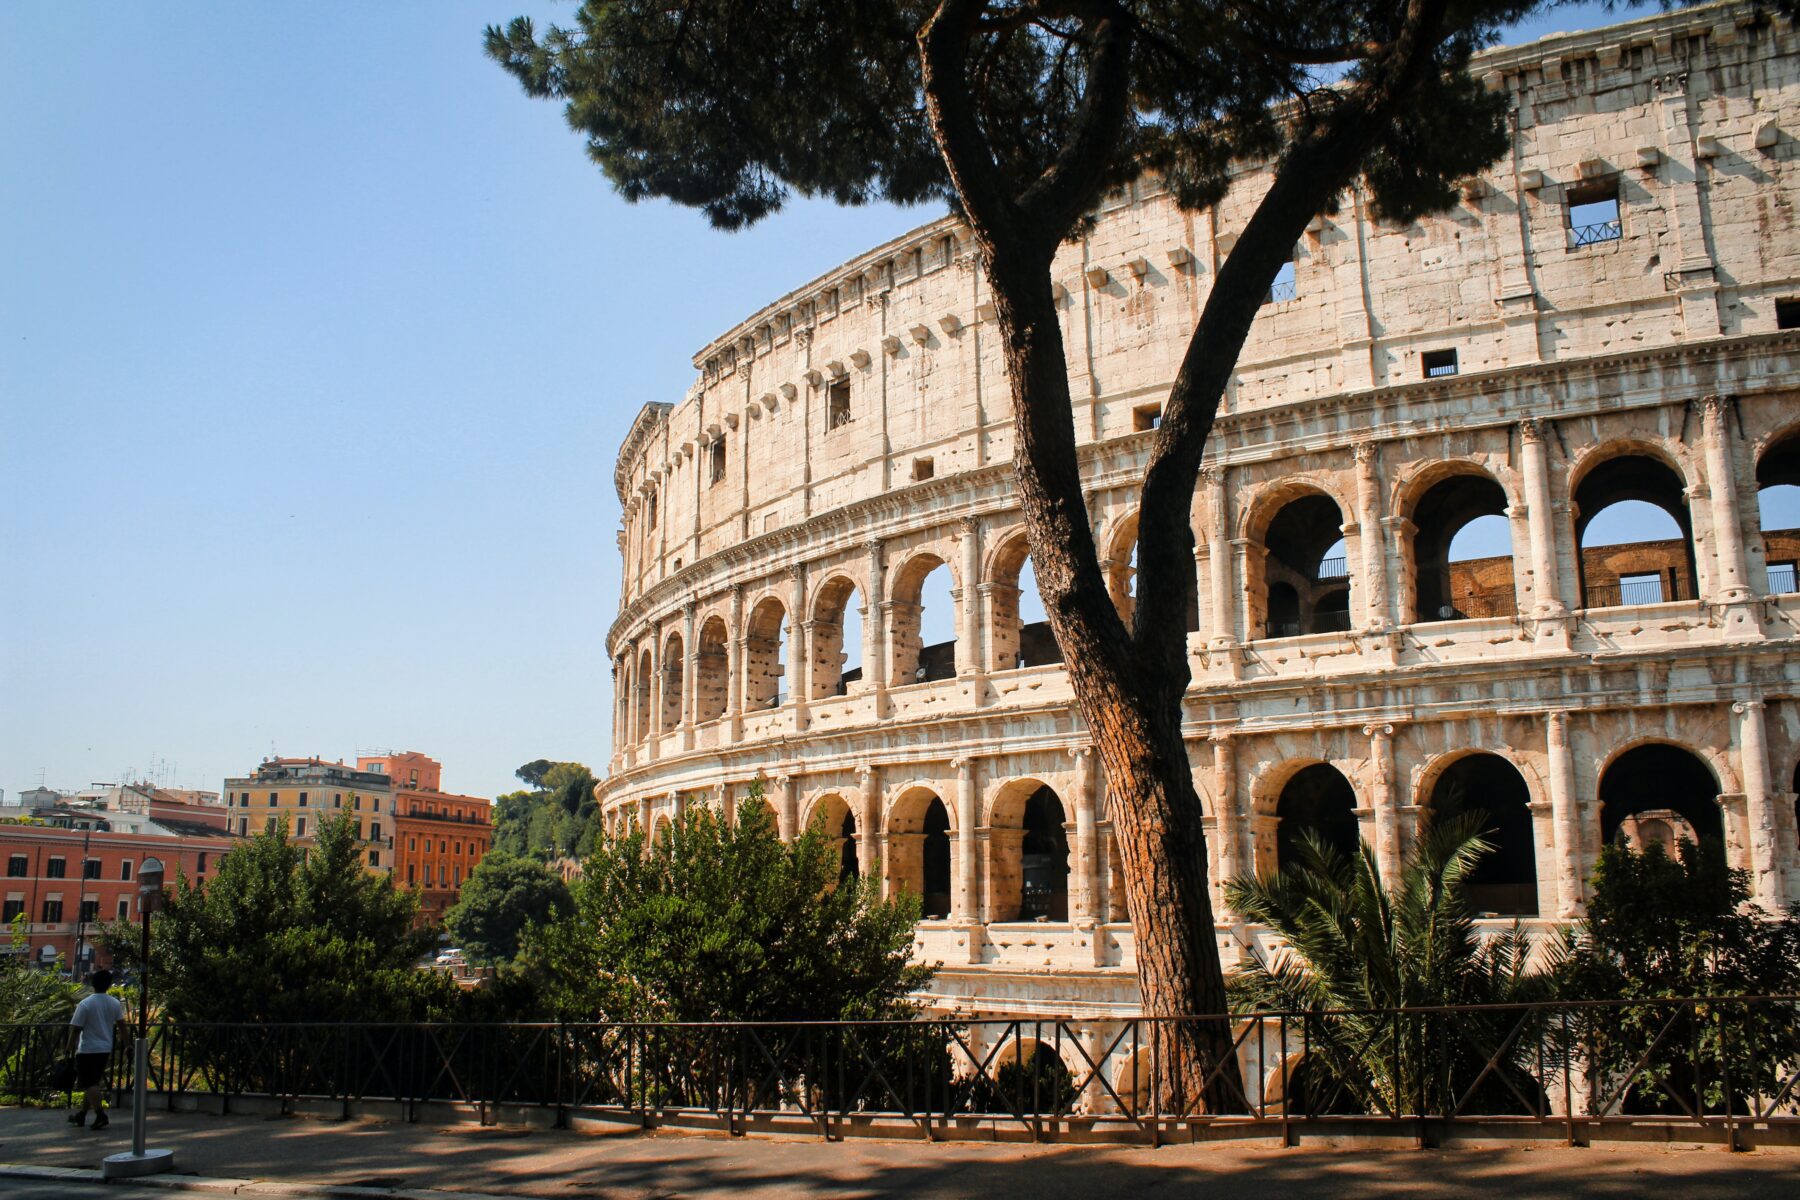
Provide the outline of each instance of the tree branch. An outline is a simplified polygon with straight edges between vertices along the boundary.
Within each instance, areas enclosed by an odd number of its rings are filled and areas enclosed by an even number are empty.
[[[1110,2],[1075,6],[1090,11],[1085,19],[1091,22],[1093,47],[1082,102],[1076,114],[1073,132],[1048,169],[1020,196],[1020,203],[1039,229],[1051,236],[1044,255],[1052,254],[1073,223],[1094,204],[1105,163],[1114,152],[1128,113],[1134,23],[1124,9]]]
[[[928,118],[959,200],[980,237],[997,238],[1017,229],[1019,210],[1007,190],[989,144],[976,117],[968,76],[968,50],[986,6],[985,0],[943,0],[916,35],[921,54],[921,78]]]

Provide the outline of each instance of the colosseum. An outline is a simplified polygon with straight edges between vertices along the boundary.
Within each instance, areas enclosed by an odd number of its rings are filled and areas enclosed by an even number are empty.
[[[1399,226],[1374,219],[1360,191],[1313,221],[1269,293],[1227,396],[1192,507],[1198,601],[1189,615],[1188,746],[1207,822],[1219,945],[1230,964],[1264,936],[1225,907],[1217,880],[1280,866],[1299,829],[1370,844],[1391,871],[1430,814],[1467,805],[1492,814],[1499,844],[1474,883],[1484,921],[1544,928],[1580,915],[1590,866],[1606,839],[1696,836],[1750,874],[1761,904],[1799,902],[1800,540],[1800,35],[1739,5],[1710,5],[1482,54],[1473,70],[1510,100],[1514,148],[1442,215]],[[599,792],[609,826],[655,827],[693,805],[735,806],[759,780],[784,836],[820,821],[840,841],[845,867],[922,896],[916,953],[942,965],[927,1002],[942,1013],[1064,1016],[1099,1023],[1137,1010],[1134,964],[1101,774],[1038,604],[1012,478],[1010,405],[981,267],[962,226],[947,217],[879,247],[769,304],[700,350],[687,396],[641,409],[616,460],[624,596],[607,641],[616,681],[612,762]],[[1089,234],[1065,246],[1054,265],[1090,511],[1117,604],[1133,604],[1135,504],[1161,401],[1213,277],[1260,189],[1249,167],[1219,208],[1183,213],[1150,177],[1106,199]]]

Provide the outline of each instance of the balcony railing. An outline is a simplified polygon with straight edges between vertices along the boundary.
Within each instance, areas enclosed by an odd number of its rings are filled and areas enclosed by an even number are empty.
[[[1586,608],[1598,608],[1652,604],[1694,599],[1693,590],[1678,574],[1674,579],[1662,578],[1627,580],[1587,586],[1586,591]]]
[[[1792,562],[1768,564],[1767,573],[1769,594],[1774,595],[1793,593],[1800,590],[1796,577],[1796,564]]]
[[[1741,1128],[1800,1130],[1800,996],[1778,996],[1239,1014],[1228,1018],[1117,1018],[1096,1042],[1092,1021],[1033,1019],[657,1024],[165,1024],[151,1028],[150,1085],[171,1108],[200,1095],[227,1113],[239,1099],[341,1103],[346,1115],[371,1102],[393,1102],[412,1121],[428,1103],[474,1106],[486,1122],[496,1105],[541,1108],[561,1127],[574,1115],[618,1115],[661,1123],[723,1124],[728,1130],[948,1138],[1014,1131],[1038,1138],[1135,1139],[1182,1129],[1291,1141],[1300,1134],[1385,1134],[1424,1141],[1453,1134],[1458,1122],[1577,1142],[1645,1126],[1687,1130],[1736,1146]],[[54,1101],[49,1075],[62,1058],[66,1025],[0,1025],[0,1099]],[[113,1055],[108,1086],[128,1087],[130,1053]]]
[[[1321,561],[1317,573],[1317,579],[1322,580],[1340,579],[1348,577],[1347,556],[1339,555],[1326,558]]]
[[[1569,232],[1570,244],[1573,249],[1620,239],[1622,235],[1621,221],[1614,220],[1571,226]]]

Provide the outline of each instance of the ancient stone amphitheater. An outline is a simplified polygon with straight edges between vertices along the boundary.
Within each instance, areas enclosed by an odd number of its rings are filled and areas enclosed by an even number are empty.
[[[1699,836],[1749,872],[1764,904],[1800,900],[1795,794],[1800,751],[1800,532],[1759,519],[1800,486],[1800,36],[1726,4],[1487,53],[1474,69],[1512,102],[1514,149],[1441,216],[1402,226],[1374,220],[1359,192],[1310,224],[1250,336],[1198,485],[1187,731],[1217,878],[1278,867],[1299,829],[1370,842],[1391,866],[1433,811],[1478,806],[1493,815],[1500,843],[1474,890],[1494,922],[1552,923],[1581,913],[1586,873],[1605,839]],[[942,1012],[1069,1015],[1097,1021],[1134,1010],[1133,941],[1116,872],[1103,779],[1035,602],[1013,480],[1009,401],[982,272],[963,229],[947,218],[879,247],[768,305],[700,351],[688,396],[642,409],[617,459],[624,597],[607,642],[617,682],[612,763],[599,792],[610,824],[655,826],[691,805],[736,804],[759,778],[785,835],[818,820],[841,840],[845,866],[923,896],[918,953],[943,965],[930,1001]],[[1106,200],[1090,235],[1064,248],[1055,266],[1091,512],[1118,604],[1131,606],[1136,492],[1166,387],[1216,270],[1260,189],[1251,167],[1225,204],[1185,214],[1149,179]],[[1214,897],[1227,963],[1259,938]]]

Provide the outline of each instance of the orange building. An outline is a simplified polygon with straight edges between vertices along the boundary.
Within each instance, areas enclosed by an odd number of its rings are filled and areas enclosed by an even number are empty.
[[[435,922],[458,900],[461,886],[491,845],[490,800],[442,791],[440,763],[418,752],[358,757],[358,770],[387,775],[393,788],[394,878],[420,895],[422,917]]]

